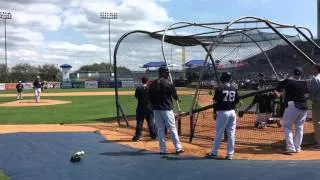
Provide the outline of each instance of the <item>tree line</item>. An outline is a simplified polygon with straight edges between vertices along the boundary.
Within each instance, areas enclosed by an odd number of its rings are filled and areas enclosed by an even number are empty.
[[[6,68],[5,64],[0,64],[0,82],[16,82],[20,81],[25,82],[32,82],[37,77],[35,76],[40,76],[42,80],[49,81],[61,81],[61,73],[60,69],[53,64],[46,64],[39,66],[34,66],[27,63],[20,63],[22,64],[17,64],[14,66],[6,70]],[[110,72],[110,68],[113,72],[113,66],[109,64],[105,63],[93,63],[95,64],[81,66],[78,70],[75,71],[75,73],[80,72]],[[131,74],[131,72],[128,68],[124,67],[117,67],[118,73],[124,73]]]

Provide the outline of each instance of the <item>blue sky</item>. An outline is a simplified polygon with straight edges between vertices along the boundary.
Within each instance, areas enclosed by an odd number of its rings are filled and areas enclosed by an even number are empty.
[[[108,38],[107,34],[108,30],[107,21],[99,18],[100,11],[114,11],[119,13],[119,19],[111,21],[111,46],[113,48],[119,37],[126,32],[133,30],[140,29],[148,30],[152,31],[164,28],[176,21],[205,22],[229,21],[242,16],[256,16],[276,21],[285,24],[293,24],[309,27],[316,36],[316,0],[259,0],[23,0],[0,0],[1,7],[1,11],[7,11],[13,13],[13,19],[9,20],[7,25],[8,34],[7,38],[8,42],[8,58],[9,66],[11,67],[19,63],[27,63],[38,65],[46,63],[53,64],[62,64],[67,63],[72,64],[76,69],[82,65],[98,62],[108,62]],[[128,48],[128,53],[123,55],[122,59],[126,59],[126,66],[132,66],[144,63],[145,59],[150,58],[150,54],[144,52],[144,56],[133,56],[133,54],[142,54],[135,50]],[[3,63],[4,51],[3,46],[0,46],[0,62]],[[0,33],[0,40],[3,45],[4,38],[3,33]],[[0,24],[0,29],[4,29],[3,20]],[[189,57],[192,58],[202,58],[200,57]],[[128,61],[129,57],[132,61]]]
[[[159,2],[167,11],[169,18],[172,18],[177,21],[204,22],[214,22],[229,21],[242,16],[255,16],[265,18],[285,24],[293,24],[303,26],[310,28],[316,37],[316,1],[312,0],[300,1],[302,0],[169,0],[167,1]],[[50,31],[45,34],[46,40],[60,40],[73,42],[78,44],[85,42],[85,38],[79,33],[70,29],[63,28],[58,31]]]
[[[316,34],[316,0],[180,0],[174,1],[173,0],[162,3],[168,11],[169,16],[175,18],[173,19],[200,22],[228,21],[243,16],[256,16],[265,18],[287,24],[294,24],[309,27]]]

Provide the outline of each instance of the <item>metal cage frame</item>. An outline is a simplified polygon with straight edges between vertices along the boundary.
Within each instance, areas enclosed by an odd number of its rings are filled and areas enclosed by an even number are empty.
[[[128,127],[129,125],[127,118],[119,102],[118,85],[117,62],[117,53],[122,41],[127,37],[134,34],[146,34],[154,38],[161,40],[161,47],[163,59],[166,64],[168,64],[166,58],[164,51],[165,47],[165,42],[181,46],[188,46],[201,45],[205,52],[206,52],[205,63],[210,60],[213,66],[213,70],[218,82],[216,65],[211,55],[216,45],[220,42],[219,40],[225,32],[239,32],[250,39],[260,50],[272,68],[275,73],[275,71],[266,52],[262,49],[260,45],[247,34],[242,31],[267,29],[270,30],[276,34],[290,46],[310,64],[315,64],[315,61],[290,41],[288,39],[285,35],[281,33],[278,29],[291,29],[296,31],[298,35],[304,37],[306,41],[310,42],[314,48],[320,50],[320,46],[313,41],[313,35],[309,28],[301,26],[282,24],[267,19],[251,16],[245,16],[233,20],[229,22],[198,23],[188,22],[179,22],[171,24],[165,29],[152,32],[141,30],[136,30],[128,32],[122,35],[118,40],[114,50],[113,59],[114,66],[113,67],[115,86],[114,88],[115,92],[116,114],[116,118],[119,125],[121,125],[120,120],[123,119]],[[195,105],[196,98],[199,92],[199,87],[203,69],[202,68],[193,101],[189,112],[179,114],[182,116],[190,115],[190,129],[191,133],[190,138],[190,142],[192,141],[194,130],[194,114],[198,112],[212,108],[212,105],[207,106],[196,109],[194,105]],[[190,27],[198,27],[210,30],[206,32],[196,33],[185,36],[169,36],[167,32],[174,30],[187,28]],[[239,28],[230,28],[234,25],[239,24],[257,24],[259,23],[265,24],[263,26]],[[176,44],[176,42],[170,42],[170,38],[179,38],[183,40],[191,40],[192,44]],[[196,38],[202,36],[210,34],[216,34],[211,36],[205,36],[212,39],[214,41],[202,42]],[[245,95],[242,98],[255,95],[258,92]],[[223,28],[215,27],[217,26],[224,26]],[[170,74],[170,80],[171,78],[171,72]]]

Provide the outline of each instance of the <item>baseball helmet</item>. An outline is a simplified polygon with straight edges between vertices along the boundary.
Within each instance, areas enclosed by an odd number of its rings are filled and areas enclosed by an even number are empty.
[[[229,72],[223,72],[220,77],[220,81],[223,82],[229,82],[231,79],[231,73]]]
[[[158,70],[159,74],[164,73],[169,73],[169,68],[168,70],[167,66],[161,66]]]
[[[295,69],[294,67],[293,74],[297,76],[301,76],[303,73],[303,69],[300,67],[296,67]]]

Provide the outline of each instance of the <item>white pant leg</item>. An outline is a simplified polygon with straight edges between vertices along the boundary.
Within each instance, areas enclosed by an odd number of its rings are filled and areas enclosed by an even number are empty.
[[[40,101],[41,89],[42,88],[35,88],[35,94],[36,102],[39,102]]]
[[[164,111],[166,118],[165,118],[167,126],[170,132],[173,144],[175,147],[176,151],[178,151],[182,149],[182,146],[180,141],[179,138],[177,130],[175,123],[175,118],[174,114],[172,110],[167,110],[169,111]]]
[[[293,141],[293,137],[292,128],[294,116],[294,110],[292,106],[289,106],[285,109],[283,117],[284,131],[286,143],[286,150],[291,151],[295,151],[295,149]]]
[[[300,145],[301,145],[303,137],[303,127],[307,114],[307,112],[303,110],[297,109],[294,105],[294,103],[288,103],[288,106],[285,110],[283,118],[284,128],[285,137],[286,141],[286,150],[291,151],[300,151],[301,149]],[[295,133],[295,137],[293,137],[292,128],[292,127],[294,123],[296,127]]]
[[[161,153],[165,153],[166,151],[165,133],[165,120],[162,115],[163,115],[162,112],[163,111],[157,110],[152,111],[154,112],[154,117],[157,130],[158,134],[158,138],[160,150]]]
[[[301,146],[303,138],[303,131],[304,125],[307,115],[307,111],[298,109],[296,107],[297,114],[297,118],[295,124],[295,131],[294,144],[296,151],[301,151]]]
[[[266,117],[266,113],[257,113],[256,118],[256,123],[260,123],[265,121]]]
[[[220,146],[221,140],[223,136],[225,130],[229,120],[227,111],[217,111],[216,114],[217,114],[216,119],[216,126],[214,142],[212,148],[211,154],[213,155],[217,155],[218,154],[218,150]]]
[[[234,152],[235,137],[236,125],[236,112],[233,110],[229,111],[227,111],[229,118],[226,128],[227,135],[228,139],[227,150],[227,155],[229,156],[233,156]]]

